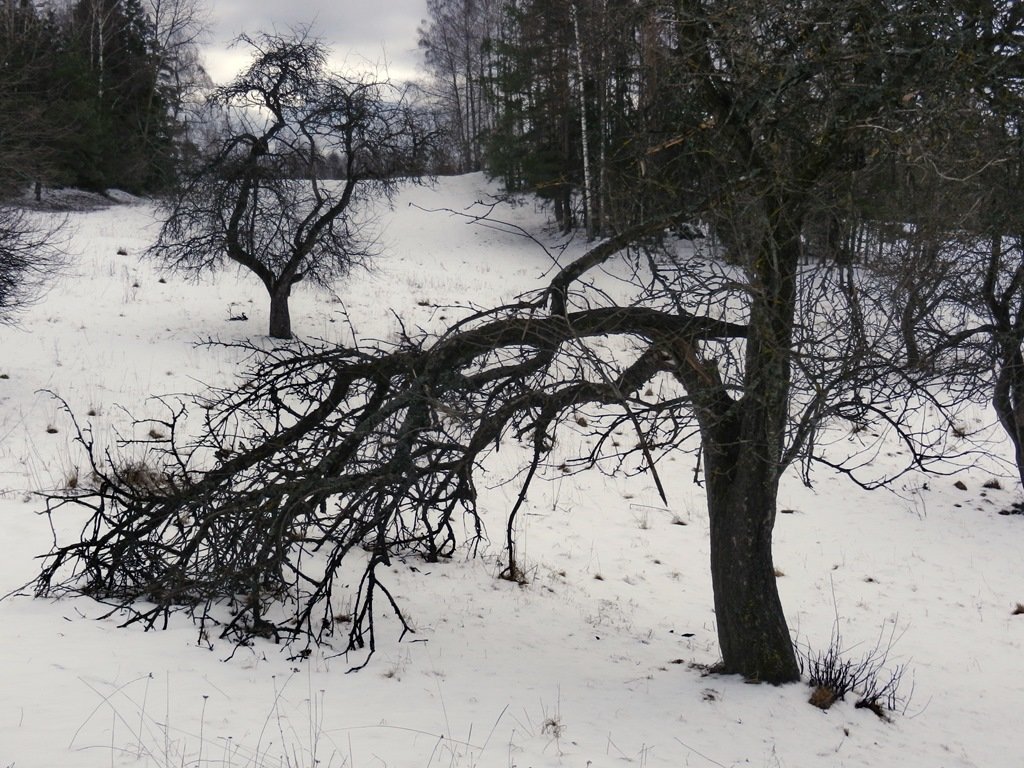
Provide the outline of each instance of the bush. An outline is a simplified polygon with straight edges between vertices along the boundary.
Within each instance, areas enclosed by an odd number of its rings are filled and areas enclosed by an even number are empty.
[[[874,647],[858,658],[850,658],[843,647],[841,635],[835,626],[828,649],[815,652],[810,648],[796,648],[802,675],[806,674],[808,685],[814,690],[808,702],[826,711],[838,700],[844,700],[848,694],[857,694],[855,707],[869,709],[882,719],[888,719],[889,712],[905,712],[910,700],[910,694],[903,695],[900,691],[906,669],[906,664],[889,665],[889,656],[894,643],[894,628],[886,638],[882,632]]]

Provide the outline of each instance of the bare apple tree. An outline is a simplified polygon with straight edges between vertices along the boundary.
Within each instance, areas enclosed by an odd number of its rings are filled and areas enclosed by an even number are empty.
[[[171,402],[145,463],[119,464],[95,448],[87,426],[78,430],[96,482],[49,498],[50,514],[69,506],[88,511],[86,526],[72,542],[56,541],[36,586],[40,594],[85,594],[108,603],[130,623],[161,626],[175,610],[191,614],[204,629],[242,643],[257,636],[342,645],[342,649],[376,648],[374,620],[383,602],[409,628],[385,580],[392,558],[418,556],[432,562],[454,554],[463,518],[475,536],[482,535],[475,474],[500,443],[517,443],[526,449],[518,498],[507,512],[503,577],[522,579],[515,538],[517,518],[532,483],[540,476],[595,468],[651,472],[662,489],[657,460],[699,437],[710,510],[715,600],[726,670],[777,683],[793,677],[750,654],[768,654],[770,641],[792,649],[774,587],[769,524],[752,513],[775,500],[749,476],[759,467],[783,468],[803,459],[824,458],[821,444],[872,424],[888,427],[914,451],[909,462],[924,467],[941,445],[941,431],[916,432],[923,408],[952,406],[928,394],[930,382],[899,370],[901,335],[884,319],[888,306],[842,289],[836,272],[809,266],[793,278],[802,309],[793,336],[795,364],[775,456],[746,434],[760,422],[742,414],[765,407],[750,395],[775,380],[749,381],[749,357],[756,326],[739,304],[748,291],[743,269],[651,244],[673,221],[663,219],[604,242],[562,268],[544,288],[518,302],[472,314],[438,335],[405,336],[391,347],[376,343],[321,349],[293,345],[268,352],[250,348],[256,363],[238,387],[191,403]],[[550,459],[563,430],[585,426],[592,448],[574,458]],[[878,445],[871,440],[826,460],[849,473],[869,462]],[[625,268],[632,278],[617,297],[593,285],[595,274]],[[363,571],[353,598],[337,600],[344,567],[355,561]],[[782,640],[747,634],[754,621],[781,621]],[[202,415],[203,429],[193,439],[186,415]],[[866,322],[836,325],[835,318],[856,314]],[[764,570],[771,581],[756,582],[747,574]],[[625,428],[635,436],[624,445],[615,435]],[[728,623],[725,612],[739,612],[744,623]]]
[[[432,145],[402,89],[387,81],[338,75],[327,70],[327,49],[303,30],[287,36],[266,34],[239,39],[252,50],[252,64],[231,83],[215,90],[209,102],[223,117],[223,134],[200,155],[170,202],[167,217],[151,255],[172,269],[196,273],[233,261],[259,277],[270,297],[269,335],[284,339],[293,337],[288,303],[293,285],[303,280],[325,285],[371,255],[371,244],[359,227],[356,211],[373,200],[390,198],[405,179],[418,177]],[[327,157],[333,157],[341,167],[329,171]]]

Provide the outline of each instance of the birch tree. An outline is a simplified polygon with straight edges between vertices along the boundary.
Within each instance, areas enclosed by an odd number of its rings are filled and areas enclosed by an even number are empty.
[[[493,103],[488,97],[494,74],[493,49],[498,36],[503,3],[499,0],[427,0],[427,17],[419,28],[419,45],[424,55],[425,66],[432,79],[431,91],[444,107],[455,146],[455,169],[462,172],[480,169],[486,133],[493,127]]]

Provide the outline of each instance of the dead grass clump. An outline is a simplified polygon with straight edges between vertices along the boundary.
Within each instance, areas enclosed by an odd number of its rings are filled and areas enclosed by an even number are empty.
[[[809,703],[823,710],[828,710],[839,698],[835,691],[828,687],[824,686],[817,686],[813,691],[809,699]]]
[[[96,488],[98,479],[95,473],[91,472],[84,475],[78,467],[73,467],[67,473],[64,478],[63,487],[65,491],[76,492],[87,492]]]
[[[541,730],[542,734],[551,736],[556,739],[560,738],[565,729],[565,725],[556,717],[548,717],[542,725]]]
[[[167,490],[173,487],[173,483],[170,477],[164,472],[150,466],[143,461],[129,461],[119,467],[114,468],[115,475],[126,486],[137,491],[150,493]]]

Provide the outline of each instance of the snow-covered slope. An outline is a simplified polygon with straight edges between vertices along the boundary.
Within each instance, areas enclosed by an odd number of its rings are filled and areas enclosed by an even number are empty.
[[[908,710],[887,723],[845,701],[825,713],[809,705],[806,686],[774,688],[701,673],[717,659],[703,491],[692,482],[694,457],[682,451],[661,465],[671,504],[665,508],[649,480],[589,475],[556,478],[533,489],[520,536],[531,579],[523,587],[496,578],[502,516],[515,497],[497,457],[485,503],[495,538],[481,556],[437,564],[395,562],[391,585],[418,631],[403,642],[385,625],[378,653],[362,672],[345,674],[356,661],[325,649],[298,663],[272,642],[241,649],[200,646],[193,626],[181,618],[163,633],[117,628],[117,617],[98,619],[104,608],[85,600],[43,601],[17,595],[0,602],[0,768],[103,766],[741,766],[1011,766],[1023,764],[1017,731],[1024,700],[1024,617],[1012,613],[1024,596],[1024,518],[997,514],[1015,499],[1016,490],[982,489],[991,474],[976,469],[960,476],[968,490],[955,489],[953,478],[907,478],[893,491],[864,492],[839,476],[818,475],[813,490],[788,477],[783,486],[776,552],[783,601],[798,643],[823,649],[836,627],[853,657],[893,639],[890,664],[904,664]],[[138,201],[70,215],[75,256],[43,300],[24,314],[18,327],[0,327],[0,590],[15,591],[33,577],[52,536],[34,491],[66,485],[80,461],[56,393],[105,440],[131,429],[128,414],[155,415],[151,396],[230,382],[237,360],[229,348],[197,345],[204,339],[257,339],[265,332],[267,299],[260,284],[231,270],[195,283],[161,273],[139,257],[155,234],[154,209]],[[308,338],[345,339],[354,325],[363,336],[387,339],[399,329],[392,307],[409,328],[434,326],[469,304],[486,305],[540,285],[553,256],[508,228],[475,225],[442,209],[462,210],[488,193],[483,178],[469,175],[406,191],[377,220],[381,254],[372,270],[355,272],[331,294],[300,288],[293,299],[294,330]],[[495,212],[548,242],[543,213],[525,206]],[[57,520],[64,535],[76,522]]]

